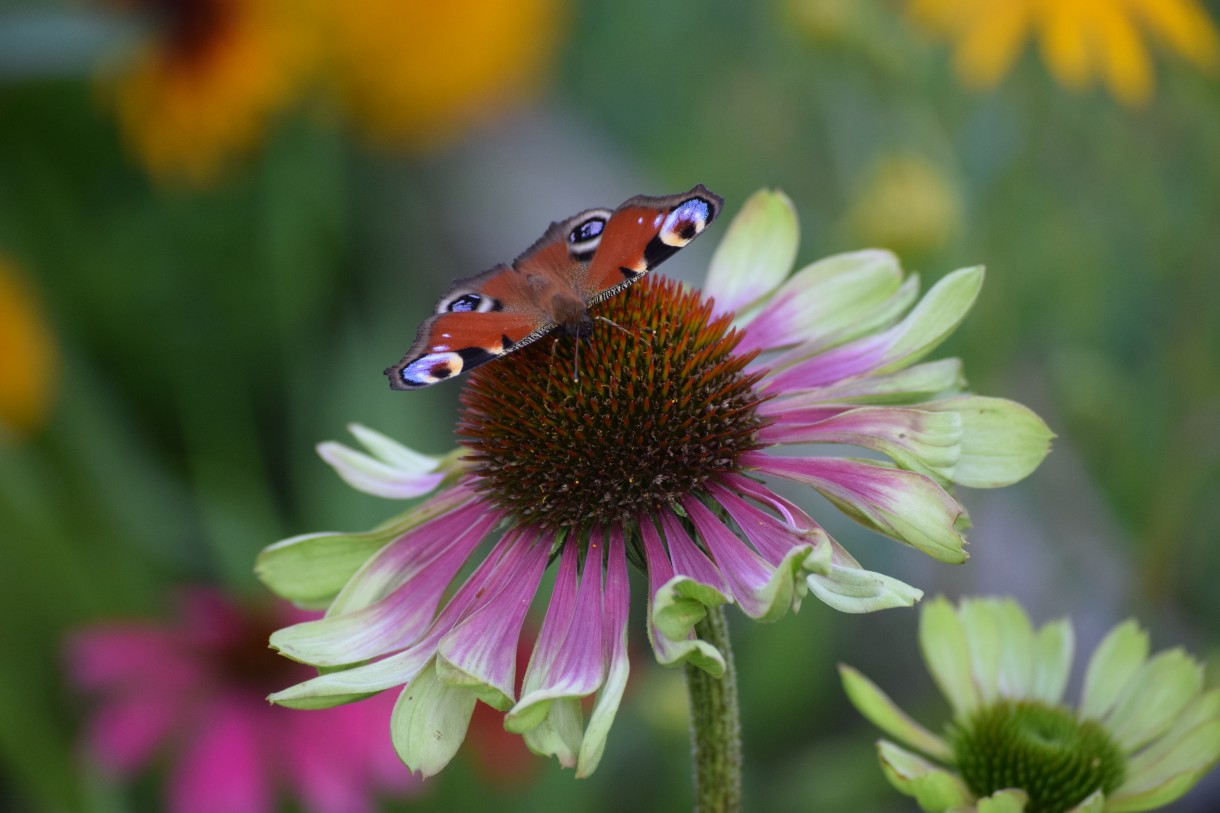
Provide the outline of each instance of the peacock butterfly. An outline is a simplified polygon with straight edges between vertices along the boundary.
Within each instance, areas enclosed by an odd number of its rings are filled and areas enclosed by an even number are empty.
[[[414,389],[435,384],[533,342],[558,328],[575,337],[589,336],[595,322],[588,309],[626,288],[693,240],[716,218],[724,200],[699,184],[686,193],[663,197],[635,196],[614,210],[592,209],[551,225],[543,236],[509,265],[498,265],[478,275],[458,280],[435,306],[435,314],[422,323],[413,344],[401,361],[385,370],[392,389]]]

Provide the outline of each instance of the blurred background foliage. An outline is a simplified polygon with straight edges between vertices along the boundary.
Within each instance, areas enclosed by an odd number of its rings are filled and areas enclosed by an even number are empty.
[[[257,595],[250,562],[262,545],[306,530],[371,528],[392,508],[342,486],[312,448],[358,420],[430,453],[449,449],[458,386],[391,394],[380,370],[399,357],[448,281],[514,257],[554,219],[641,193],[668,194],[701,181],[727,198],[728,217],[756,187],[780,187],[797,203],[803,240],[798,262],[868,245],[889,246],[928,280],[977,261],[990,267],[980,302],[950,343],[978,390],[1031,404],[1059,434],[1054,455],[1028,482],[995,494],[965,494],[975,522],[971,562],[949,569],[848,527],[830,527],[865,564],[934,592],[1016,594],[1037,622],[1071,613],[1085,652],[1114,620],[1138,613],[1160,648],[1184,643],[1220,669],[1220,125],[1216,7],[1186,0],[1098,2],[833,0],[676,3],[463,0],[446,4],[387,0],[119,0],[92,4],[8,0],[0,9],[0,617],[5,618],[0,674],[0,808],[23,810],[157,810],[157,794],[107,782],[88,767],[77,744],[88,705],[69,690],[62,668],[63,635],[100,618],[164,616],[175,585],[204,583]],[[913,810],[880,778],[869,727],[845,707],[832,665],[849,661],[892,689],[906,708],[936,708],[933,687],[916,664],[916,612],[846,618],[810,601],[798,617],[737,629],[749,801],[755,810]],[[540,759],[518,761],[495,736],[468,743],[456,763],[397,809],[674,810],[690,805],[682,677],[649,664],[642,648],[600,771],[585,782]],[[668,265],[665,272],[697,282],[717,237]],[[1220,808],[1220,784],[1213,776],[1174,809]]]

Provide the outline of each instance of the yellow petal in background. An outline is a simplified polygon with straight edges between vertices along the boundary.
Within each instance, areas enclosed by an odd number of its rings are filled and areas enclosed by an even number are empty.
[[[1027,2],[990,2],[989,14],[975,15],[975,23],[963,33],[954,56],[954,67],[964,84],[971,87],[987,88],[995,86],[1011,68],[1019,52],[1029,35],[1032,24],[1030,7]]]
[[[422,149],[435,146],[531,95],[541,81],[567,19],[567,5],[561,0],[452,0],[443,4],[418,0],[351,0],[327,5],[331,71],[343,104],[356,120],[374,139],[391,145]]]
[[[1215,71],[1220,62],[1220,35],[1205,11],[1195,0],[1126,0],[1134,16],[1142,21],[1151,32],[1163,39],[1170,48],[1203,70]]]
[[[17,268],[0,256],[0,438],[6,435],[21,436],[34,432],[46,422],[54,397],[57,362],[54,340],[34,291],[20,278]]]
[[[1095,2],[1094,7],[1094,36],[1100,43],[1101,70],[1112,93],[1119,100],[1130,105],[1141,105],[1147,102],[1153,92],[1153,72],[1148,54],[1130,17],[1123,14],[1116,5],[1106,2]]]

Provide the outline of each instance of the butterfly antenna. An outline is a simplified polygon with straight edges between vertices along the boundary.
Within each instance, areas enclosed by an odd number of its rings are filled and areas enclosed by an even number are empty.
[[[574,338],[574,343],[575,347],[574,354],[573,379],[575,381],[579,381],[579,352],[581,340],[579,335]]]
[[[641,328],[634,330],[627,328],[603,316],[594,316],[596,320],[603,322],[625,333],[635,339],[639,338],[639,332],[645,332],[651,334],[656,334],[655,330],[648,328]]]

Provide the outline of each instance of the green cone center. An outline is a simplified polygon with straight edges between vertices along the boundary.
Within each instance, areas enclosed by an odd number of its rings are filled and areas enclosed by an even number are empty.
[[[745,371],[752,356],[733,353],[740,335],[730,327],[731,314],[713,318],[711,303],[667,278],[653,275],[593,308],[592,333],[577,339],[561,330],[474,370],[464,392],[458,433],[476,472],[478,488],[520,522],[551,528],[580,528],[635,520],[699,489],[708,478],[735,469],[739,456],[760,446],[756,435],[763,422],[755,410],[761,399],[754,387],[760,374]]]
[[[991,704],[975,713],[966,723],[950,731],[957,768],[970,790],[980,797],[1008,788],[1020,788],[1030,796],[1025,813],[1063,813],[1099,789],[1108,794],[1120,785],[1124,776],[1124,761],[1121,751],[1101,724],[1092,720],[1079,720],[1070,710],[1033,701],[1003,701]]]

